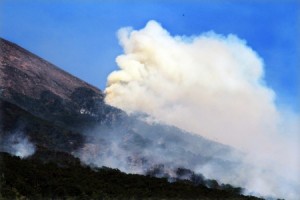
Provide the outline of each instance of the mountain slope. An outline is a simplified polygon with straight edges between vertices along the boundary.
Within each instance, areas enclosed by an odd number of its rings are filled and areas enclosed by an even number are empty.
[[[236,152],[229,147],[183,131],[177,128],[149,121],[149,117],[142,115],[129,116],[121,110],[105,104],[103,93],[98,89],[73,76],[22,48],[1,38],[0,79],[0,105],[1,111],[0,120],[1,151],[24,157],[40,160],[45,163],[54,162],[60,167],[65,166],[56,158],[72,160],[73,156],[80,158],[81,162],[96,167],[106,166],[119,169],[128,173],[146,174],[157,177],[166,177],[170,181],[181,179],[192,179],[193,172],[179,176],[176,172],[178,168],[188,168],[194,170],[200,167],[210,165],[211,169],[219,173],[234,173],[234,168],[239,167],[239,160]],[[211,185],[204,179],[197,183],[208,189]],[[26,160],[20,160],[20,165],[26,164]],[[16,158],[4,157],[8,160]],[[28,167],[29,173],[33,173]]]
[[[1,39],[0,42],[1,47],[0,74],[0,95],[2,100],[9,102],[31,113],[36,116],[71,128],[84,121],[99,121],[103,114],[106,114],[105,118],[111,121],[112,117],[108,116],[110,107],[105,105],[103,101],[104,96],[100,90],[69,74],[48,62],[38,57],[26,50],[8,41]]]

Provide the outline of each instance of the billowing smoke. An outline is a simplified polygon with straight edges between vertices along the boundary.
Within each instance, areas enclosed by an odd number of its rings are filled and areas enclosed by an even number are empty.
[[[22,132],[18,131],[15,132],[15,133],[4,136],[1,141],[1,151],[3,151],[19,157],[21,158],[25,158],[30,156],[34,154],[35,150],[35,146],[29,141],[28,137],[23,134]]]
[[[118,34],[120,43],[124,49],[124,54],[117,57],[117,63],[120,69],[109,74],[107,87],[105,91],[107,103],[122,109],[129,113],[139,112],[146,113],[157,120],[207,138],[233,147],[245,153],[243,160],[244,165],[237,167],[236,176],[216,170],[217,163],[213,162],[196,165],[192,165],[194,170],[198,171],[208,177],[239,185],[251,192],[290,199],[296,199],[300,197],[299,188],[300,169],[298,156],[299,139],[297,135],[300,131],[299,124],[299,117],[291,112],[284,111],[278,108],[275,103],[276,93],[264,83],[264,71],[263,60],[245,42],[234,35],[223,36],[210,31],[199,36],[172,36],[155,21],[149,21],[145,28],[138,30],[123,27]],[[193,144],[185,143],[183,148],[198,148]]]

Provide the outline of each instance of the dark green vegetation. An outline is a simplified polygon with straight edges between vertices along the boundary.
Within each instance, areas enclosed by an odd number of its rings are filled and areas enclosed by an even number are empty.
[[[149,176],[136,175],[123,173],[116,169],[104,168],[91,168],[87,166],[82,166],[78,160],[67,154],[57,152],[56,160],[47,162],[43,162],[33,157],[23,160],[5,153],[1,153],[1,199],[238,199],[259,199],[254,197],[248,197],[238,194],[239,189],[228,186],[222,190],[216,189],[210,189],[202,185],[195,186],[193,182],[185,180],[178,181],[171,183],[165,178],[156,178]]]

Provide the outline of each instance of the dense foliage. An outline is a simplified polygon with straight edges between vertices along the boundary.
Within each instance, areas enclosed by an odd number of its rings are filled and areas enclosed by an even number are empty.
[[[92,168],[88,166],[82,166],[79,161],[75,159],[60,159],[64,162],[56,161],[50,161],[44,162],[33,157],[28,159],[21,159],[18,157],[12,156],[6,153],[1,153],[1,184],[0,191],[1,195],[0,199],[258,199],[254,197],[246,197],[239,194],[231,187],[221,189],[210,189],[202,185],[195,186],[192,182],[185,180],[170,182],[165,178],[156,178],[149,176],[136,175],[123,173],[116,169],[104,168]]]

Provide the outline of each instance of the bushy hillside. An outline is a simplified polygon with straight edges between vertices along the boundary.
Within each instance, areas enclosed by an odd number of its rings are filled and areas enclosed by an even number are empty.
[[[56,152],[55,160],[44,162],[33,157],[26,159],[22,159],[5,153],[1,153],[1,199],[203,199],[237,199],[259,199],[254,197],[247,197],[239,194],[241,188],[235,188],[229,185],[221,189],[209,188],[205,186],[196,184],[187,180],[181,180],[170,182],[165,178],[158,178],[147,176],[128,174],[123,173],[116,169],[104,168],[93,168],[86,166],[82,166],[78,160],[69,155],[60,152]],[[216,187],[220,187],[216,181],[210,180],[215,183]]]

